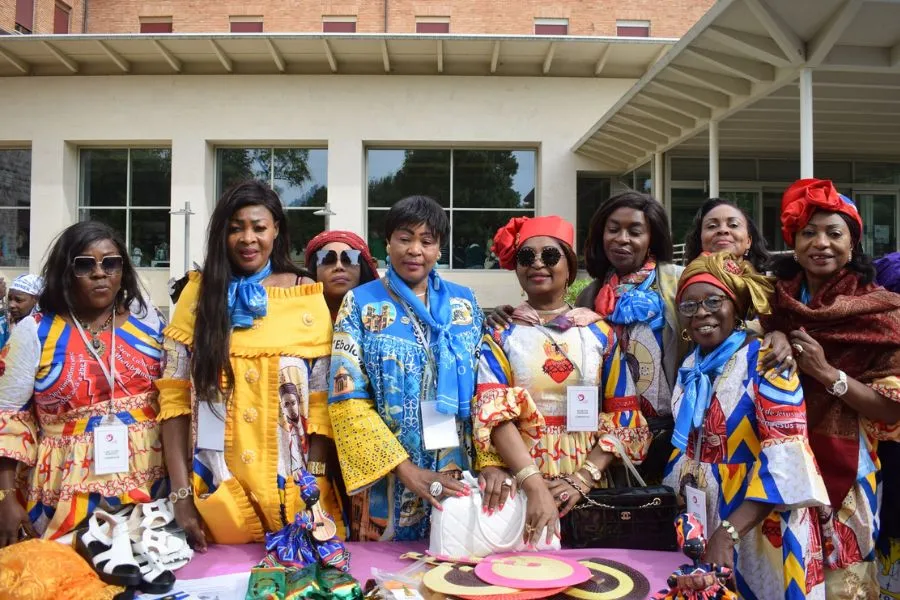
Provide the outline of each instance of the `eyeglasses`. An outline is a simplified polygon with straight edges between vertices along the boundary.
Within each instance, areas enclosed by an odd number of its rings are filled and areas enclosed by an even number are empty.
[[[698,311],[701,305],[709,313],[715,313],[721,308],[726,299],[726,296],[720,295],[713,295],[705,298],[701,301],[683,301],[678,304],[678,311],[682,316],[689,317],[693,317]]]
[[[541,249],[540,256],[540,260],[544,266],[551,268],[557,265],[562,257],[562,252],[557,248],[552,246],[548,246]],[[538,257],[537,251],[532,247],[526,246],[519,249],[516,255],[517,263],[521,266],[526,268],[532,266],[536,261]]]
[[[334,250],[320,250],[316,252],[317,262],[317,266],[331,266],[336,265],[338,258],[338,253]],[[348,249],[340,251],[340,261],[345,267],[358,266],[361,251],[354,249]]]
[[[72,266],[72,270],[75,277],[81,278],[90,276],[98,265],[99,265],[104,273],[109,276],[119,273],[123,270],[124,260],[121,255],[106,256],[99,260],[92,256],[77,256],[73,259]]]

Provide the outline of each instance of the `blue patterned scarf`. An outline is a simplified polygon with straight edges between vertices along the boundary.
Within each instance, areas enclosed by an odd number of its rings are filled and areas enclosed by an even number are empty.
[[[701,358],[699,346],[693,351],[693,367],[680,367],[678,374],[678,382],[683,390],[683,397],[675,423],[672,439],[673,445],[682,451],[686,451],[688,439],[691,431],[700,427],[713,395],[712,381],[720,375],[725,364],[744,343],[747,336],[746,331],[735,331],[716,348]]]
[[[263,269],[249,276],[244,277],[232,276],[228,286],[227,302],[232,328],[248,328],[252,326],[254,319],[264,317],[267,313],[267,296],[261,282],[272,273],[271,263],[269,260]]]
[[[647,323],[654,332],[660,331],[665,325],[664,307],[662,297],[650,287],[656,278],[656,272],[654,268],[641,284],[626,291],[618,298],[614,311],[609,316],[607,320],[615,325],[630,325],[634,323]]]
[[[434,269],[428,274],[428,295],[429,305],[427,309],[423,302],[389,265],[386,276],[390,289],[402,299],[414,312],[417,317],[429,327],[431,343],[437,345],[437,352],[434,357],[437,374],[437,410],[444,414],[455,414],[462,418],[469,418],[471,409],[470,404],[474,391],[475,375],[469,364],[469,354],[463,342],[463,336],[453,336],[450,331],[452,323],[452,310],[450,304],[450,293],[440,277]]]

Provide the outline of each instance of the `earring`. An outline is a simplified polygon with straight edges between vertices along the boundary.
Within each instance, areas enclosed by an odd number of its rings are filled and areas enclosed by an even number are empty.
[[[852,261],[853,259],[853,251],[851,250],[849,254],[848,261],[848,263]]]
[[[794,262],[799,262],[798,256],[795,250],[793,253],[793,259],[796,261]]]
[[[692,341],[687,329],[685,327],[681,332],[681,339],[685,341]]]
[[[746,331],[747,327],[745,321],[742,319],[737,319],[735,325],[735,330],[738,331]]]

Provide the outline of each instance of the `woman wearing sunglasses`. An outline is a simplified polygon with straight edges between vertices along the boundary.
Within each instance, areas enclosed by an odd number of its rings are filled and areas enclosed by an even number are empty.
[[[643,461],[651,437],[614,331],[591,309],[570,307],[564,299],[567,287],[575,279],[577,264],[572,245],[575,236],[572,225],[557,216],[515,218],[497,232],[492,249],[503,268],[515,271],[528,300],[513,311],[511,327],[485,335],[480,358],[474,412],[474,435],[484,497],[484,509],[490,514],[501,508],[519,485],[528,497],[525,531],[525,543],[549,543],[558,529],[558,521],[592,488],[604,482],[604,471],[624,451],[633,462]],[[567,419],[568,409],[577,407],[598,411],[594,421],[572,422]]]
[[[234,185],[222,195],[211,217],[203,274],[192,271],[177,303],[171,324],[165,330],[166,369],[159,381],[162,429],[172,489],[178,498],[175,504],[175,516],[196,549],[205,550],[209,534],[213,542],[231,544],[264,541],[264,533],[282,530],[304,506],[300,500],[298,482],[303,469],[316,476],[321,492],[321,507],[337,521],[338,535],[344,535],[339,505],[324,470],[330,429],[327,410],[327,376],[332,327],[321,285],[313,282],[291,260],[287,222],[280,200],[271,188],[253,180]],[[280,386],[298,391],[300,396],[279,394]],[[305,432],[294,425],[306,422]]]
[[[353,232],[347,231],[325,231],[314,237],[308,244],[305,250],[305,264],[314,271],[315,279],[323,284],[325,298],[332,316],[332,321],[336,318],[338,311],[347,292],[361,285],[379,278],[376,264],[365,241]]]
[[[161,488],[165,474],[159,434],[157,393],[153,382],[161,373],[162,324],[157,312],[145,302],[123,240],[105,224],[89,221],[70,226],[56,239],[42,271],[46,285],[40,297],[41,312],[23,319],[12,333],[4,376],[0,382],[0,547],[15,543],[22,533],[56,539],[79,526],[94,511],[154,500]],[[93,429],[107,416],[114,415],[116,424],[127,429],[127,467],[108,472],[108,466],[95,461]],[[15,487],[16,472],[23,474],[30,468],[30,473],[18,499]]]
[[[771,312],[772,282],[755,271],[751,264],[726,251],[696,258],[686,269],[679,282],[677,299],[684,335],[697,345],[679,369],[673,400],[675,451],[666,470],[665,484],[674,488],[704,525],[709,542],[703,561],[734,568],[737,590],[740,598],[824,598],[822,543],[818,533],[814,507],[828,504],[828,495],[810,446],[803,390],[795,372],[767,371],[762,359],[770,351],[745,325],[746,318]]]

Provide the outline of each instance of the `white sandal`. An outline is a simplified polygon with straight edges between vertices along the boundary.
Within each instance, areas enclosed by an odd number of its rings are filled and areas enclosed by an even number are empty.
[[[80,555],[93,565],[101,580],[109,584],[128,587],[139,585],[141,581],[141,570],[134,557],[128,531],[123,518],[108,513],[102,510],[95,510],[89,520],[87,529],[79,531],[75,538],[76,549]]]
[[[136,505],[128,520],[128,528],[132,549],[140,566],[142,578],[139,588],[142,592],[150,594],[165,594],[174,586],[175,577],[172,572],[186,565],[193,556],[193,552],[184,538],[162,528],[174,522],[174,513],[169,499],[161,499],[153,502]]]

